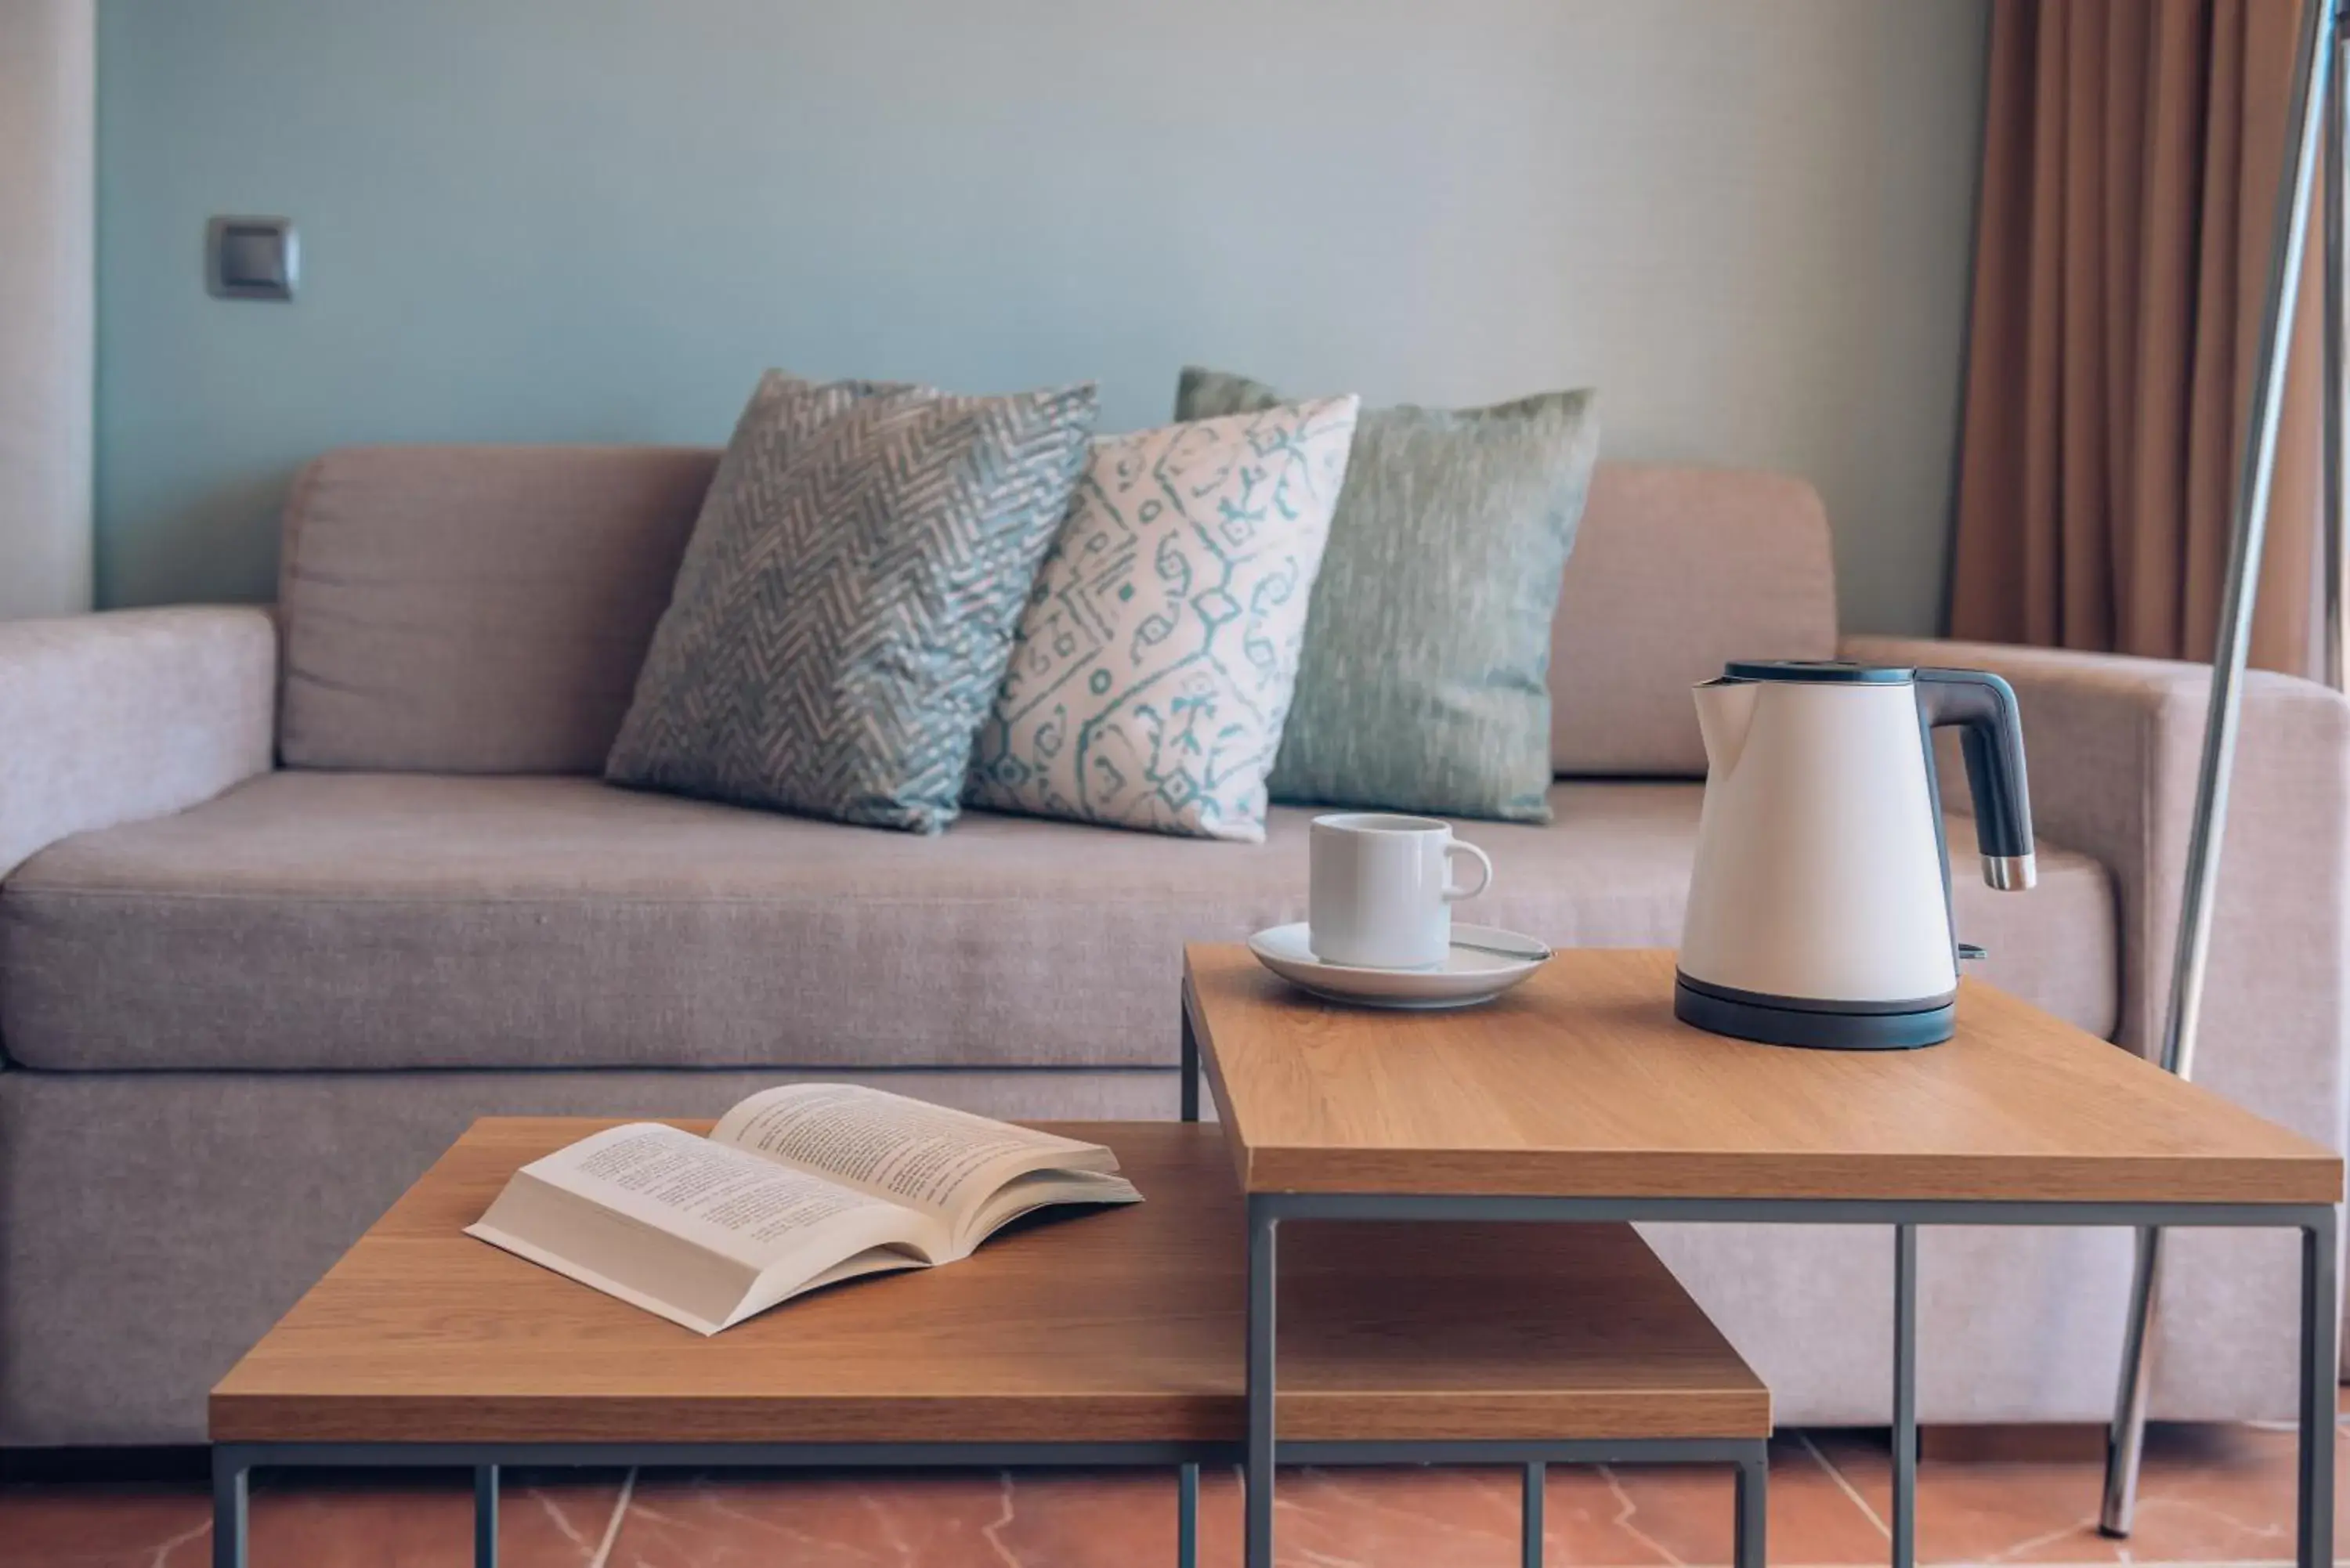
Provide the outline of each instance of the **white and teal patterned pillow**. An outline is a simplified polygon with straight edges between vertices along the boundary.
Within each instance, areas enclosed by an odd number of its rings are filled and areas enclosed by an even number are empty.
[[[997,691],[1029,584],[1064,515],[1087,454],[1097,401],[1090,385],[996,397],[955,397],[921,387],[858,381],[816,384],[769,372],[746,408],[708,494],[606,771],[611,782],[879,826],[935,833],[957,815],[974,737]]]
[[[977,805],[1147,830],[1252,842],[1263,839],[1267,775],[1277,752],[1295,679],[1308,605],[1348,457],[1358,405],[1351,395],[1097,440],[1060,535],[1040,570],[1021,620],[1005,682],[978,741],[967,800]]]

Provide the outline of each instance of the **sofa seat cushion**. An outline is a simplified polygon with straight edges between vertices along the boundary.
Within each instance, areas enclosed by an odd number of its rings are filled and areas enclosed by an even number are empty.
[[[1175,1063],[1181,941],[1230,939],[1303,915],[1309,809],[1274,809],[1263,845],[1222,844],[975,813],[938,838],[916,838],[620,790],[588,779],[286,772],[264,776],[179,815],[73,836],[39,853],[0,887],[0,1042],[16,1063],[48,1069],[1012,1065],[1164,1066]],[[1694,784],[1561,783],[1550,826],[1476,824],[1465,830],[1497,863],[1495,890],[1463,911],[1561,944],[1669,946],[1676,941],[1701,792]],[[2009,896],[1961,882],[1963,934],[1993,950],[1986,974],[2101,1034],[2113,1028],[2116,989],[2113,896],[2104,870],[2085,857],[2043,845],[2038,890]],[[1952,818],[1953,848],[1972,867],[1966,818]]]

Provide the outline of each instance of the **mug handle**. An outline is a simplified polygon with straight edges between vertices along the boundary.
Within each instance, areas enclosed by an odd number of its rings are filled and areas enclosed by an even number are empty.
[[[1490,858],[1482,849],[1472,844],[1455,839],[1448,841],[1444,848],[1448,871],[1447,881],[1441,895],[1446,904],[1480,896],[1490,888],[1493,876],[1493,869]],[[1451,881],[1450,874],[1452,857],[1457,854],[1464,854],[1473,857],[1482,869],[1480,878],[1473,888],[1463,888]]]

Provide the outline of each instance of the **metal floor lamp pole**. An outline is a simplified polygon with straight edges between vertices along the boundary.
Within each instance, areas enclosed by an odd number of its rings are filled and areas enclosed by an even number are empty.
[[[2310,193],[2324,136],[2324,514],[2326,672],[2335,688],[2342,687],[2342,642],[2343,265],[2338,240],[2344,211],[2343,0],[2308,0],[2298,47],[2287,123],[2294,129],[2280,181],[2248,441],[2242,453],[2160,1062],[2167,1071],[2191,1077],[2208,956],[2219,859],[2239,729],[2241,681],[2248,656],[2294,312],[2307,236]],[[2101,1532],[2125,1537],[2131,1530],[2143,1440],[2163,1239],[2159,1228],[2137,1231],[2136,1264],[2115,1417],[2109,1432]]]

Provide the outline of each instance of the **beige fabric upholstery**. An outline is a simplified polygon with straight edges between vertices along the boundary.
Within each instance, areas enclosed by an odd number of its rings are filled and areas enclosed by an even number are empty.
[[[69,835],[179,811],[269,768],[276,645],[269,615],[253,608],[168,608],[0,623],[0,877],[47,845]]]
[[[1689,687],[1718,675],[1730,659],[1829,658],[1835,648],[1836,618],[1830,535],[1816,493],[1800,481],[1758,472],[1603,463],[1598,465],[1555,619],[1550,680],[1554,701],[1552,747],[1555,770],[1562,775],[1702,775],[1705,764]]]
[[[291,767],[478,773],[600,773],[719,453],[696,448],[421,446],[338,450],[306,468],[286,507],[281,592],[286,658],[281,757]],[[1700,775],[1704,765],[1686,688],[1738,657],[1826,657],[1835,639],[1833,569],[1825,513],[1809,485],[1753,471],[1599,463],[1555,621],[1552,659],[1554,766],[1565,775]]]
[[[286,507],[280,586],[286,664],[280,753],[287,766],[483,773],[601,773],[718,456],[714,451],[673,448],[431,446],[338,450],[306,468]]]
[[[837,1075],[907,1064],[897,1087],[1006,1114],[1166,1114],[1172,1064],[1178,940],[1232,936],[1302,912],[1305,812],[1277,810],[1266,846],[1207,845],[977,815],[932,843],[608,790],[588,778],[287,771],[214,793],[267,767],[272,635],[259,612],[177,610],[0,629],[0,735],[42,741],[0,748],[0,868],[30,856],[0,888],[0,1028],[19,1069],[0,1074],[0,1276],[13,1281],[0,1340],[0,1443],[193,1441],[206,1385],[474,1113],[709,1111],[803,1064]],[[338,561],[289,565],[288,756],[300,763],[400,769],[594,771],[622,706],[712,453],[449,452],[335,454],[312,472],[290,517],[352,531]],[[1998,668],[2022,696],[2043,845],[2042,888],[2016,897],[1958,878],[1960,934],[1992,948],[1987,978],[2142,1047],[2158,1013],[2204,690],[2199,669],[2057,653],[1860,640],[1858,655]],[[1827,654],[1833,618],[1824,524],[1806,489],[1764,476],[1601,467],[1554,651],[1562,768],[1695,774],[1702,766],[1686,689],[1732,656]],[[2254,678],[2224,876],[2200,1075],[2221,1094],[2340,1143],[2350,729],[2341,701],[2302,683]],[[1927,1420],[2093,1420],[2105,1409],[2128,1268],[2123,1232],[1947,1231],[1924,1239]],[[1658,1247],[1773,1385],[1788,1422],[1883,1421],[1887,1244],[1881,1231],[1659,1228]],[[1695,784],[1563,784],[1552,827],[1475,826],[1502,880],[1470,913],[1565,942],[1672,942],[1694,834]],[[2185,1232],[2166,1281],[2155,1411],[2185,1419],[2291,1412],[2292,1238]],[[140,1127],[140,1139],[92,1142],[89,1127]],[[1972,859],[1964,819],[1950,826],[1962,871]]]
[[[696,452],[436,450],[331,455],[289,508],[286,756],[306,765],[427,771],[268,774],[273,636],[260,611],[131,612],[0,631],[0,1027],[18,1070],[0,1074],[0,1444],[194,1441],[208,1383],[475,1113],[709,1111],[803,1064],[836,1076],[907,1064],[897,1087],[1007,1115],[1169,1113],[1172,1064],[1179,940],[1230,937],[1302,912],[1305,812],[1276,811],[1266,846],[1209,845],[977,815],[933,842],[609,791],[589,778],[433,776],[432,772],[597,769],[715,454]],[[2142,1048],[2159,1013],[2205,686],[2199,668],[2052,652],[1856,639],[1857,655],[1997,668],[2022,694],[2040,831],[2043,885],[2022,897],[1957,879],[1961,934],[1993,949],[1986,978]],[[1804,486],[1763,476],[1600,466],[1555,640],[1555,761],[1567,771],[1696,774],[1702,765],[1686,688],[1733,656],[1827,654],[1834,618],[1824,522]],[[2228,845],[2199,1075],[2220,1093],[2339,1145],[2350,872],[2350,710],[2314,686],[2255,677]],[[1950,1231],[1925,1238],[1922,1408],[1929,1421],[2096,1419],[2106,1407],[2128,1268],[2124,1232]],[[1659,1228],[1657,1245],[1772,1383],[1787,1422],[1883,1422],[1887,1241],[1875,1230]],[[1568,943],[1673,941],[1696,821],[1695,784],[1563,784],[1552,827],[1474,826],[1502,869],[1497,893],[1465,912]],[[2289,1415],[2294,1244],[2282,1234],[2184,1232],[2166,1280],[2155,1413],[2182,1419]],[[91,1127],[140,1127],[132,1141],[90,1139]],[[1950,826],[1962,871],[1972,858],[1962,818]]]
[[[1307,810],[1276,810],[1264,846],[1222,845],[979,813],[931,840],[615,790],[592,781],[279,772],[182,816],[73,839],[28,862],[0,896],[0,1025],[19,1060],[49,1068],[693,1065],[1134,1065],[1174,1061],[1171,1009],[1184,940],[1232,940],[1304,913]],[[1677,940],[1700,791],[1695,784],[1557,785],[1552,826],[1478,824],[1467,834],[1496,860],[1496,890],[1465,911],[1566,945],[1669,945]],[[2051,848],[2038,894],[2005,898],[1974,884],[1960,902],[1968,934],[1993,948],[1991,974],[2095,1031],[2111,1027],[2114,990],[2111,889],[2086,858]]]

